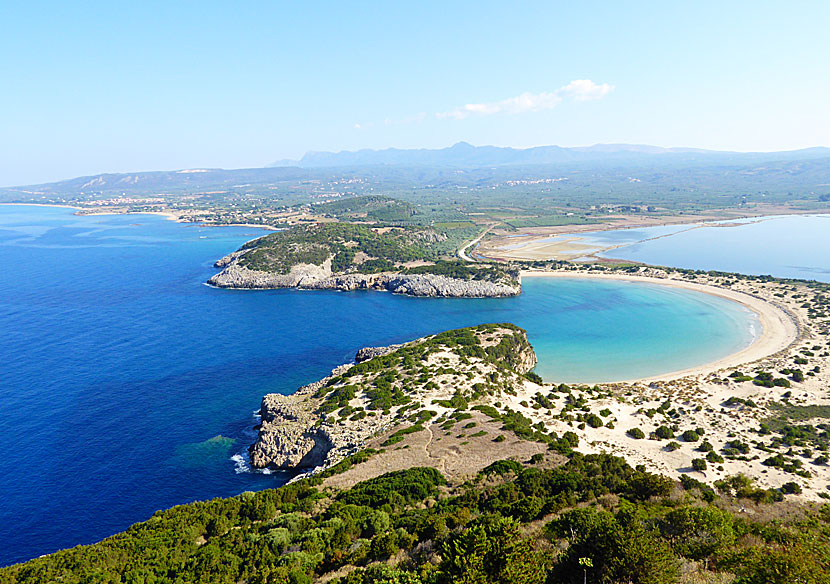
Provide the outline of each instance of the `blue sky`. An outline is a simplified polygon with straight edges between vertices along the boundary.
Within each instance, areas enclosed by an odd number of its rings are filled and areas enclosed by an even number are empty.
[[[27,184],[94,173],[202,167],[251,167],[302,155],[305,151],[395,147],[443,147],[459,141],[520,147],[548,144],[570,146],[617,142],[739,150],[780,150],[830,144],[830,1],[608,2],[209,2],[3,2],[0,32],[0,185]]]

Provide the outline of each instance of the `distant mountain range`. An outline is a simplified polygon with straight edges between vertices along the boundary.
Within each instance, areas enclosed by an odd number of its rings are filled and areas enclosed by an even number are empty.
[[[309,168],[371,166],[437,166],[478,167],[512,165],[535,165],[602,162],[633,163],[674,162],[687,164],[692,163],[729,163],[771,160],[808,159],[830,157],[830,148],[821,147],[781,152],[749,153],[707,150],[690,148],[667,148],[645,145],[615,144],[599,144],[587,147],[542,146],[524,149],[492,146],[474,146],[466,142],[460,142],[452,146],[441,149],[396,149],[347,151],[335,152],[308,152],[299,160],[281,160],[274,163],[270,167],[294,167]]]
[[[360,194],[374,194],[410,188],[415,185],[476,187],[508,181],[568,176],[572,188],[627,188],[632,176],[663,189],[695,187],[706,190],[717,184],[719,190],[826,192],[830,181],[830,148],[811,148],[792,151],[761,153],[744,153],[681,148],[665,148],[643,145],[608,144],[571,148],[546,146],[524,149],[489,146],[477,147],[461,141],[449,148],[364,150],[353,152],[309,152],[298,161],[280,161],[271,167],[242,169],[201,169],[101,174],[70,179],[46,184],[0,188],[0,201],[47,201],[61,198],[193,193],[220,198],[229,193],[265,193],[294,201],[306,188],[296,189],[297,185],[357,179],[347,187],[330,187]]]

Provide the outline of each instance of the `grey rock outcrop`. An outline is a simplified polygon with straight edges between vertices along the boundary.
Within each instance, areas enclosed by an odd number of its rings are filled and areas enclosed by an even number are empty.
[[[522,374],[530,372],[537,364],[537,357],[532,347],[528,344],[524,349],[520,350],[514,355],[511,356],[510,362],[514,370]]]
[[[221,258],[214,263],[214,267],[219,268],[224,268],[230,265],[235,262],[241,257],[249,250],[245,249],[241,249],[225,256]]]
[[[294,265],[288,274],[279,274],[251,269],[240,264],[232,255],[217,261],[217,267],[223,267],[222,271],[209,279],[207,283],[222,288],[245,289],[271,289],[282,288],[323,289],[344,291],[363,290],[383,290],[398,294],[425,297],[464,298],[505,297],[518,295],[521,291],[520,283],[493,282],[482,280],[466,280],[431,274],[332,274],[329,260],[321,266],[306,264]]]
[[[252,465],[257,468],[265,467],[307,469],[324,465],[333,445],[331,438],[325,428],[319,426],[308,408],[298,401],[296,396],[286,396],[279,394],[268,394],[263,399],[260,413],[262,420],[258,439],[249,451]]]
[[[394,293],[426,297],[444,297],[449,298],[458,297],[503,297],[519,295],[521,289],[519,284],[511,285],[504,283],[479,280],[464,280],[438,275],[425,274],[409,275],[386,275],[383,284],[386,289]]]
[[[359,350],[355,356],[355,363],[361,363],[372,359],[376,357],[386,355],[398,349],[404,345],[401,344],[397,344],[384,347],[366,347]]]

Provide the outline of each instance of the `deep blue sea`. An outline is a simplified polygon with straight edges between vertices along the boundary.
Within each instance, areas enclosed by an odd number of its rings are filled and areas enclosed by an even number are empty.
[[[351,359],[358,347],[395,343],[459,326],[509,321],[526,328],[541,360],[537,372],[550,381],[587,382],[653,375],[696,365],[736,351],[752,341],[755,317],[736,304],[707,295],[636,283],[527,278],[520,298],[452,300],[410,298],[375,292],[228,291],[202,285],[213,272],[212,262],[263,232],[248,228],[183,225],[152,215],[77,217],[68,209],[0,205],[0,531],[0,566],[70,546],[97,541],[172,505],[280,485],[286,476],[247,472],[244,454],[253,437],[254,414],[265,392],[290,392],[327,374],[332,367]]]

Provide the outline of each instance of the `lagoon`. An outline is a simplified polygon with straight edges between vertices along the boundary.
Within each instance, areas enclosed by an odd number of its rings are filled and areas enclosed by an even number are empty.
[[[691,269],[712,270],[830,282],[830,214],[773,216],[689,225],[679,225],[585,233],[577,235],[587,244],[601,248],[613,245],[621,246],[601,253],[603,257]]]

